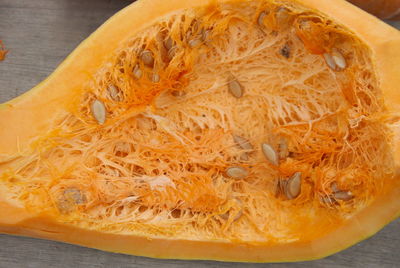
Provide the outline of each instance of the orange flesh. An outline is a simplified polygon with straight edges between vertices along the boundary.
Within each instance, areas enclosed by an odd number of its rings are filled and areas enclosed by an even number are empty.
[[[6,58],[5,57],[8,52],[8,50],[6,50],[2,41],[1,39],[0,41],[0,61],[2,61]]]
[[[250,243],[280,244],[312,241],[332,231],[370,204],[387,189],[385,185],[394,184],[394,166],[391,125],[397,121],[385,108],[368,47],[348,30],[297,5],[287,6],[282,15],[280,5],[254,1],[249,3],[232,3],[182,10],[167,15],[120,45],[87,80],[73,96],[74,102],[54,119],[51,130],[34,141],[14,158],[5,158],[1,162],[0,188],[8,198],[31,211],[47,213],[70,225],[115,234],[135,234],[149,237],[194,240],[239,241]],[[276,194],[277,179],[286,179],[298,171],[302,172],[301,194],[291,201],[282,193]],[[269,143],[280,154],[282,150],[282,141],[288,145],[288,153],[284,154],[277,167],[268,162],[260,149],[262,143]],[[329,67],[322,54],[340,50],[346,61],[346,69],[338,71]],[[96,99],[104,103],[107,111],[105,124],[101,125],[94,119],[91,106]],[[226,176],[226,168],[240,165],[250,174],[241,180]],[[332,184],[354,196],[351,200],[325,199],[333,194]],[[243,97],[235,98],[229,91],[229,83],[235,78],[244,88]],[[155,66],[146,66],[139,56],[143,50],[151,50],[154,56]],[[235,143],[233,134],[247,139],[254,149],[245,150]],[[173,57],[168,57],[168,36],[178,46]],[[262,23],[258,25],[259,13],[269,11]],[[204,37],[207,30],[207,36],[192,48],[193,40]],[[135,77],[135,65],[142,71],[140,78]],[[155,72],[160,78],[159,83],[151,81]],[[112,85],[117,94],[110,93]]]

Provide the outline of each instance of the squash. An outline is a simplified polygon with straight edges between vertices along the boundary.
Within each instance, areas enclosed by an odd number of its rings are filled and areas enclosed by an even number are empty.
[[[380,18],[385,19],[389,19],[396,20],[400,19],[400,1],[398,0],[348,0],[352,3],[356,5],[370,13],[375,15]]]
[[[228,0],[191,1],[185,0],[140,0],[116,14],[86,40],[44,81],[28,92],[0,106],[0,232],[56,240],[116,252],[162,258],[265,262],[311,260],[332,254],[372,235],[400,214],[399,144],[400,86],[400,35],[398,31],[344,1],[316,0]]]

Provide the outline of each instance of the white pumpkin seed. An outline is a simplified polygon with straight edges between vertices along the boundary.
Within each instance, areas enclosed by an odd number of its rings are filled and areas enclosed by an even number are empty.
[[[153,73],[151,79],[153,83],[158,83],[160,81],[160,77],[157,73]]]
[[[265,13],[264,11],[260,13],[257,20],[258,25],[262,27],[264,26],[264,20],[266,15],[266,11]]]
[[[239,83],[235,77],[231,76],[228,80],[228,87],[229,91],[234,97],[239,98],[243,96],[243,90],[244,92],[243,86]]]
[[[141,59],[146,66],[152,67],[154,64],[154,60],[153,53],[149,50],[144,50],[141,54],[141,56],[140,54]]]
[[[121,98],[119,90],[113,85],[109,85],[107,89],[108,92],[111,99],[115,101],[121,101]]]
[[[337,68],[335,69],[341,70],[345,69],[347,66],[346,61],[344,57],[337,49],[333,49],[331,54],[332,56],[332,58]]]
[[[92,104],[91,107],[91,109],[93,116],[100,125],[104,124],[106,119],[106,110],[105,105],[101,101],[96,99]]]
[[[245,169],[241,167],[236,166],[234,167],[230,167],[226,169],[226,175],[229,177],[236,179],[240,179],[244,178],[248,176],[248,171]]]
[[[164,42],[164,47],[168,50],[170,50],[174,45],[174,41],[170,38],[172,37],[168,37]]]
[[[323,56],[325,60],[325,61],[329,68],[333,69],[331,70],[336,70],[336,64],[331,54],[328,53],[324,53]]]
[[[133,74],[136,79],[140,79],[142,76],[142,71],[139,66],[138,64],[136,65],[135,66],[133,70]]]
[[[279,164],[277,153],[275,151],[272,147],[272,146],[266,143],[263,143],[261,146],[262,151],[267,160],[272,164],[276,166],[280,165]]]
[[[238,211],[236,211],[236,213],[233,219],[233,221],[235,221],[239,219],[243,214],[242,207],[242,202],[239,200],[235,198],[234,201],[237,205],[237,207],[240,207],[240,210]],[[228,221],[230,214],[234,211],[230,210],[225,213],[220,215],[221,218]]]
[[[197,38],[190,40],[189,43],[188,43],[191,48],[197,47],[198,46],[202,44],[202,42],[200,38]]]
[[[300,194],[301,190],[301,172],[297,172],[287,181],[286,190],[285,192],[288,199],[293,199],[297,197]]]
[[[253,150],[253,147],[250,142],[246,139],[242,137],[237,135],[232,135],[233,139],[236,144],[236,145],[242,149],[247,150]]]
[[[338,191],[334,193],[333,192],[333,197],[338,200],[347,201],[351,200],[354,197],[350,191]]]

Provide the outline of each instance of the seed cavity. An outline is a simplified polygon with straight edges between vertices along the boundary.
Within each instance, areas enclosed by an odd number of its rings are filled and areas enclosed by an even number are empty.
[[[144,64],[149,67],[153,67],[154,63],[154,59],[153,54],[150,50],[144,50],[140,55],[141,59],[143,63]]]
[[[101,101],[96,99],[92,104],[91,107],[92,114],[93,116],[100,125],[104,124],[106,119],[106,109],[104,103]]]
[[[242,179],[248,176],[248,171],[245,169],[241,167],[236,166],[234,167],[230,167],[226,169],[226,172],[225,172],[228,177],[236,179]]]
[[[289,199],[293,199],[297,197],[300,194],[301,190],[301,172],[297,172],[292,175],[292,176],[287,182],[285,192],[287,198]]]
[[[138,64],[136,65],[135,66],[133,70],[133,74],[136,79],[140,79],[142,76],[142,71],[139,66]]]
[[[230,77],[228,80],[228,87],[229,91],[233,96],[237,98],[241,98],[243,95],[244,89],[243,87],[237,80],[234,76],[230,76]]]
[[[279,165],[278,156],[276,152],[272,147],[272,146],[266,143],[263,143],[261,146],[262,151],[267,160],[272,164],[276,166],[278,166]]]

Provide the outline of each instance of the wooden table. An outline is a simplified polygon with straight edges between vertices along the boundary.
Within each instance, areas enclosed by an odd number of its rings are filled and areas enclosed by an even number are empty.
[[[62,60],[85,38],[115,12],[131,2],[126,0],[0,0],[0,36],[10,51],[5,61],[0,63],[0,102],[6,101],[28,90],[49,75]],[[84,267],[173,267],[281,267],[289,266],[298,267],[400,267],[400,220],[398,219],[387,226],[375,236],[342,252],[324,259],[310,262],[291,264],[248,264],[226,263],[207,261],[190,261],[162,260],[108,253],[72,245],[49,241],[5,235],[0,235],[0,268],[59,267],[73,268]]]

